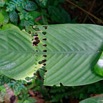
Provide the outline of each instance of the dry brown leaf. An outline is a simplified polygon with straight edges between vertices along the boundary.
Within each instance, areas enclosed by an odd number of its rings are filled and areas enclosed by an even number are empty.
[[[6,89],[6,93],[4,97],[4,99],[5,103],[17,103],[17,98],[14,94],[13,90],[6,84],[4,84],[4,85]]]

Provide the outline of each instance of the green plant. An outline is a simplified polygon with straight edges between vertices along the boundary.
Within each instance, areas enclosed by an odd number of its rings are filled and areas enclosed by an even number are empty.
[[[11,89],[13,93],[17,98],[18,96],[18,103],[34,103],[37,101],[33,98],[31,98],[29,94],[28,93],[28,92],[30,88],[28,87],[31,85],[27,84],[30,82],[30,80],[29,78],[29,82],[28,81],[27,83],[28,79],[26,81],[22,80],[16,80],[16,81],[9,78],[5,76],[1,76],[0,80],[2,83],[0,85],[0,102],[6,101],[5,100],[5,95],[7,99],[8,98],[9,98],[11,93]],[[10,88],[9,89],[7,92],[6,88]],[[8,87],[3,86],[6,84]]]
[[[6,90],[4,86],[0,86],[0,102],[4,102],[4,97],[6,93]]]
[[[65,91],[69,91],[71,90],[62,86],[59,88],[53,88],[50,90],[46,89],[43,85],[51,86],[55,85],[58,86],[62,85],[67,86],[77,86],[89,84],[94,83],[102,79],[103,78],[99,76],[94,73],[93,68],[98,60],[101,54],[102,50],[102,26],[90,25],[69,24],[59,25],[36,26],[28,29],[33,31],[29,35],[26,31],[22,31],[17,27],[13,25],[9,24],[2,27],[1,26],[0,35],[0,39],[1,43],[0,46],[1,50],[0,57],[3,59],[0,59],[1,65],[0,63],[1,69],[0,74],[1,72],[1,74],[14,79],[26,79],[26,80],[30,79],[25,77],[30,77],[36,75],[35,76],[40,79],[33,80],[31,84],[30,82],[29,88],[31,88],[37,86],[35,89],[36,91],[40,91],[43,95],[47,94],[46,97],[47,97],[53,102],[60,102],[63,98],[67,98],[69,96],[73,95],[77,98],[83,99],[83,98],[87,96],[82,93],[79,92],[79,97],[77,97],[78,91],[73,94],[74,93],[65,93]],[[16,96],[17,94],[20,99],[19,101],[23,102],[24,101],[28,98],[30,102],[28,93],[27,95],[28,89],[24,87],[25,83],[22,81],[20,82],[14,81],[10,83],[10,84],[14,91],[14,92]],[[33,74],[40,68],[42,68],[39,70],[39,74]],[[85,30],[86,35],[81,35],[83,34]],[[71,92],[76,90],[76,88],[74,88]],[[63,64],[64,68],[60,68]],[[90,91],[87,93],[91,93],[94,91]],[[25,89],[26,92],[21,92]],[[9,70],[10,71],[6,72],[5,71],[9,69]],[[47,72],[45,74],[45,70],[46,68]],[[59,93],[58,94],[54,96],[55,93]],[[62,92],[63,94],[57,95]],[[94,28],[97,28],[95,32]],[[72,65],[74,62],[74,66]],[[81,31],[79,29],[80,27]],[[51,94],[51,96],[48,95]],[[43,80],[44,77],[44,82]]]
[[[33,73],[37,73],[35,72],[40,68],[41,68],[37,77],[41,77],[36,81],[34,80],[29,88],[36,86],[38,86],[34,89],[43,93],[41,94],[45,94],[48,93],[48,92],[42,84],[51,86],[55,85],[60,86],[58,85],[71,86],[77,86],[89,84],[102,80],[102,77],[100,77],[94,73],[93,68],[98,60],[102,52],[102,26],[90,25],[83,25],[75,24],[77,25],[70,24],[58,25],[36,26],[32,28],[32,30],[31,35],[24,31],[22,31],[15,26],[10,24],[2,27],[0,31],[0,43],[1,52],[0,54],[2,58],[0,60],[1,64],[1,71],[0,71],[2,75],[5,75],[11,78],[18,79],[24,79],[29,76],[33,76],[34,77]],[[57,91],[55,88],[50,90],[51,97],[47,96],[52,102],[57,102],[61,99],[65,98],[68,96],[77,95],[77,92],[73,94],[65,94],[65,90],[69,90],[65,88],[61,87],[62,88],[57,88]],[[16,89],[16,91],[14,87],[14,93],[17,95],[21,94],[21,92],[23,88],[19,88],[17,85]],[[29,95],[28,96],[26,91],[21,97],[22,98],[21,102],[25,100]],[[63,64],[69,66],[67,66],[66,72],[63,72],[65,68],[61,68]],[[84,94],[79,92],[80,96],[79,99],[86,97]],[[60,94],[61,95],[56,94],[54,98],[53,94],[62,92],[64,91],[64,95]],[[71,69],[74,66],[71,64],[78,60],[78,61],[75,66],[74,64],[75,69]],[[80,34],[84,33],[81,31],[86,29],[85,34],[87,34],[84,36]],[[14,82],[13,84],[19,85],[19,82]],[[98,31],[95,32],[94,29],[96,27]],[[60,41],[59,42],[58,36],[62,40]],[[66,75],[67,71],[70,75]],[[76,76],[72,77],[76,72]],[[8,73],[5,71],[9,69]],[[45,74],[45,70],[46,68],[47,72]],[[22,61],[23,65],[18,65],[21,64]],[[67,38],[67,34],[68,36],[70,38]],[[68,67],[72,67],[70,69]],[[59,71],[61,71],[60,73],[59,75]],[[90,75],[89,79],[88,75]],[[62,78],[62,76],[64,77],[66,78]],[[43,83],[43,79],[44,77],[44,81]],[[87,67],[83,66],[86,65]],[[83,72],[79,72],[82,71],[83,69]],[[30,58],[31,56],[32,60]],[[32,67],[34,68],[29,68]],[[29,73],[30,70],[30,75]]]
[[[31,1],[29,0],[3,0],[1,1],[0,2],[0,26],[4,25],[10,22],[11,23],[12,23],[20,27],[20,28],[24,28],[25,26],[26,31],[30,32],[34,30],[30,27],[30,25],[39,24],[46,24],[55,22],[50,20],[52,20],[52,16],[54,12],[56,14],[55,10],[51,12],[50,7],[52,7],[51,10],[54,7],[58,13],[58,18],[60,15],[61,21],[63,18],[63,22],[66,22],[64,21],[70,19],[70,17],[66,12],[61,6],[60,8],[60,4],[63,3],[64,0],[51,1],[45,0],[40,1],[40,0]],[[44,94],[45,94],[43,89],[40,89],[43,84],[42,82],[40,87],[38,83],[35,85],[38,85],[36,90],[38,90]],[[3,82],[2,84],[6,83],[8,79],[4,76],[7,80],[4,81],[1,77],[0,81]],[[56,22],[60,23],[60,21],[58,21],[58,19],[55,14],[55,16],[53,16]],[[34,84],[32,84],[36,81],[33,80],[29,88],[34,86]],[[69,18],[66,18],[62,16],[63,12],[65,12],[63,13],[68,15],[65,17],[69,17]],[[63,10],[62,14],[59,10],[59,9],[63,9],[62,12]],[[16,94],[21,91],[17,89],[16,92],[17,92]],[[10,78],[8,82],[10,82],[11,84],[11,82]],[[38,79],[37,81],[43,82]],[[42,73],[40,70],[40,74]],[[49,10],[48,8],[49,6]],[[49,11],[49,15],[48,13]],[[18,84],[18,81],[17,82]]]
[[[0,25],[3,25],[4,23],[12,23],[20,27],[21,28],[29,28],[27,27],[39,24],[42,24],[55,23],[53,22],[57,23],[61,23],[72,22],[72,21],[69,14],[62,8],[61,3],[65,2],[63,1],[65,0],[57,0],[53,1],[49,0],[41,0],[43,1],[37,0],[32,1],[34,0],[2,0],[0,3],[0,9],[1,7],[0,12],[1,12],[0,15]],[[5,21],[6,19],[6,22]]]
[[[102,88],[99,87],[103,84],[96,83],[92,84],[93,83],[102,80],[103,72],[102,66],[99,61],[101,61],[103,57],[102,52],[102,27],[98,26],[88,25],[74,25],[76,26],[70,25],[59,25],[35,26],[33,25],[64,23],[70,23],[75,22],[71,18],[69,14],[64,10],[61,4],[63,4],[65,0],[6,0],[2,0],[0,3],[0,43],[0,72],[1,76],[0,77],[0,96],[1,101],[4,101],[3,98],[5,94],[5,89],[3,85],[6,83],[12,88],[16,96],[18,96],[19,100],[18,102],[23,103],[34,103],[35,100],[30,97],[28,93],[29,88],[39,92],[45,97],[45,99],[49,101],[58,103],[63,102],[63,98],[74,97],[72,98],[83,99],[88,98],[92,94],[99,93],[99,94],[103,93]],[[12,23],[16,25],[20,28],[26,30],[21,31],[16,27],[12,25],[5,25],[8,23]],[[22,80],[18,81],[17,79],[24,79],[26,78],[26,83]],[[7,72],[5,72],[5,68],[10,70]],[[43,85],[48,85],[52,87],[46,87]],[[27,76],[33,76],[32,79]],[[82,87],[81,91],[77,91]],[[73,86],[71,87],[64,87],[66,86]],[[16,79],[17,80],[12,80],[12,78]],[[77,85],[79,87],[73,87]],[[92,85],[87,85],[87,84],[91,84]],[[87,86],[80,86],[85,85]],[[87,92],[88,94],[84,93]],[[70,30],[67,29],[70,28]],[[97,28],[97,30],[94,29]],[[5,42],[2,41],[5,40]],[[1,54],[4,53],[4,55]]]
[[[103,94],[99,95],[98,95],[84,100],[79,103],[102,103],[103,101]]]
[[[60,83],[61,83],[66,86],[75,86],[88,84],[96,82],[100,80],[102,80],[102,78],[95,74],[92,70],[96,63],[102,51],[102,26],[90,25],[82,25],[76,24],[78,25],[68,24],[63,24],[65,25],[38,26],[38,28],[34,28],[35,33],[34,31],[33,34],[36,35],[32,37],[27,33],[23,31],[20,31],[17,27],[12,25],[3,26],[0,32],[1,42],[2,42],[0,46],[1,48],[1,52],[0,54],[2,58],[0,61],[2,65],[1,66],[1,74],[3,74],[9,77],[16,79],[23,79],[26,77],[32,76],[34,72],[36,72],[39,68],[47,66],[46,67],[47,72],[45,73],[44,80],[44,85],[52,86],[53,85],[58,85],[59,87]],[[86,34],[84,37],[84,30]],[[6,72],[5,71],[5,70],[9,70],[10,71]],[[71,64],[75,63],[75,65],[74,66]],[[97,28],[95,32],[94,28]],[[60,67],[64,65],[64,68]],[[10,54],[7,56],[8,53],[12,53]],[[32,42],[32,38],[33,40],[33,45]],[[77,61],[78,59],[78,62],[74,62]],[[78,29],[80,28],[81,30]]]

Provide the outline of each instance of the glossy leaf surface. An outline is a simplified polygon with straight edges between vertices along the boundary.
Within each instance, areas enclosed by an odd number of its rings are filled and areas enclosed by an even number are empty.
[[[103,103],[103,93],[102,95],[98,95],[84,100],[79,103]]]
[[[24,79],[25,77],[32,76],[34,72],[35,73],[37,69],[41,67],[40,63],[39,65],[38,62],[38,61],[42,59],[42,55],[37,53],[36,54],[36,49],[34,49],[34,46],[32,44],[32,38],[29,34],[24,31],[18,30],[20,29],[15,26],[11,25],[6,25],[8,26],[4,26],[0,32],[0,74],[3,74],[10,77],[14,79]]]
[[[50,85],[48,86],[56,85],[60,85],[60,83],[61,83],[66,86],[75,86],[88,84],[96,82],[102,79],[103,79],[95,74],[92,70],[98,59],[100,55],[103,48],[103,28],[102,26],[83,24],[64,24],[60,25],[52,25],[45,27],[41,27],[39,28],[46,32],[46,36],[47,40],[46,39],[47,49],[46,47],[47,53],[47,58],[46,67],[47,71],[45,75],[44,82],[45,85]]]
[[[0,30],[0,73],[8,76],[15,79],[24,79],[25,77],[33,75],[34,71],[35,73],[39,68],[43,65],[38,63],[38,62],[43,60],[46,61],[46,66],[47,72],[45,73],[44,80],[44,85],[50,86],[55,85],[59,86],[61,82],[64,86],[73,86],[84,85],[96,82],[102,80],[103,78],[95,74],[92,69],[93,69],[100,56],[102,52],[103,44],[103,27],[101,26],[86,24],[63,24],[61,25],[37,26],[39,27],[39,31],[37,31],[38,37],[40,41],[40,42],[37,46],[33,46],[31,42],[32,38],[28,33],[21,31],[16,27],[14,26],[10,26],[7,30],[7,28]]]

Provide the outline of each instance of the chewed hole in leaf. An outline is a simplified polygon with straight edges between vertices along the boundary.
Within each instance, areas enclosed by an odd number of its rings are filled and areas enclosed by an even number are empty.
[[[42,32],[43,35],[46,35],[46,32]]]
[[[35,51],[38,52],[38,50]]]
[[[43,50],[43,52],[47,52],[47,50]]]
[[[42,63],[46,62],[46,59],[41,61],[44,62]]]
[[[38,36],[34,36],[36,37],[33,39],[38,40],[39,40]]]
[[[37,62],[40,64],[42,64],[42,61]]]
[[[40,64],[42,64],[46,62],[46,59],[43,60],[38,62]]]
[[[37,46],[39,44],[40,40],[34,40],[33,42],[33,46]]]
[[[47,57],[47,55],[43,55],[43,57]]]
[[[35,36],[33,42],[33,46],[37,46],[40,42],[39,38],[37,37],[39,36]]]
[[[45,44],[42,46],[46,47],[48,45]]]
[[[48,26],[42,26],[46,29],[47,29]]]
[[[44,64],[42,65],[46,66],[46,64]]]
[[[44,41],[48,40],[45,38],[41,40],[46,40]]]

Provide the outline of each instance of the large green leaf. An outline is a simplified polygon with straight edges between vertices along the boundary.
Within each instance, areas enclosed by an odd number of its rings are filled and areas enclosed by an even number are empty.
[[[80,103],[103,103],[103,94],[97,96],[95,96],[81,101]]]
[[[0,74],[4,74],[5,75],[15,79],[23,79],[28,76],[32,76],[37,70],[39,68],[43,65],[39,64],[38,65],[38,61],[42,59],[42,55],[40,54],[38,55],[37,51],[36,53],[36,49],[32,44],[32,37],[27,33],[23,31],[21,31],[15,26],[11,25],[7,25],[3,27],[0,31]]]
[[[95,74],[92,70],[100,55],[102,50],[103,44],[103,27],[101,26],[86,24],[65,24],[61,25],[50,25],[46,27],[39,26],[39,27],[42,31],[46,32],[46,36],[47,40],[46,42],[47,46],[46,51],[47,49],[47,58],[46,67],[47,71],[44,78],[44,85],[52,86],[53,85],[57,85],[57,87],[61,83],[66,86],[75,86],[88,84],[96,82],[103,79]]]
[[[61,25],[40,26],[37,26],[41,29],[38,31],[40,32],[36,31],[40,40],[40,43],[36,46],[33,47],[31,41],[32,37],[27,33],[19,30],[18,28],[14,26],[10,26],[9,29],[5,28],[0,31],[0,73],[8,76],[15,79],[22,79],[28,76],[31,76],[36,70],[42,66],[42,63],[41,65],[37,62],[39,62],[46,58],[46,67],[47,71],[44,78],[44,85],[52,86],[53,85],[60,85],[60,82],[61,83],[66,86],[75,86],[88,84],[96,82],[103,79],[95,74],[92,70],[94,66],[99,58],[102,51],[103,43],[103,27],[101,26],[85,24],[79,25],[81,24],[63,24]]]

